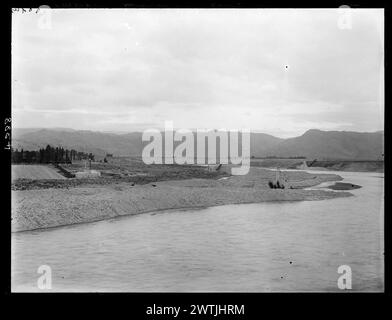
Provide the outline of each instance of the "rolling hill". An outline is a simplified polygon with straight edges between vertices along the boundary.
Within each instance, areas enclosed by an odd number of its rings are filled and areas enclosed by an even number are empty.
[[[299,155],[304,156],[308,158],[312,158],[328,160],[383,160],[383,142],[384,132],[382,131],[369,133],[365,132],[331,131],[324,131],[312,129],[307,131],[301,136],[293,138],[285,139],[270,148],[268,152],[273,155],[285,157]]]
[[[280,157],[287,157],[304,156],[308,158],[331,160],[382,160],[384,151],[384,131],[371,132],[325,131],[310,129],[300,136],[286,139],[279,138],[263,133],[251,133],[251,155],[257,157],[275,156]],[[103,157],[107,153],[111,153],[117,156],[141,156],[144,145],[141,140],[142,132],[137,132],[122,134],[96,132],[84,130],[80,131],[61,128],[57,129],[14,129],[12,133],[12,146],[19,149],[34,150],[44,147],[48,144],[85,152],[93,152],[98,158]]]

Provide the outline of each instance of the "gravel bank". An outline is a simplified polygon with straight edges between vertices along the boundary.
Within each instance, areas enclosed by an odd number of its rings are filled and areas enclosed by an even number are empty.
[[[303,172],[289,172],[285,173],[288,183],[296,189],[269,189],[267,183],[275,176],[274,172],[258,168],[252,168],[247,176],[233,176],[227,179],[216,180],[206,179],[196,179],[164,181],[142,185],[132,186],[128,183],[116,184],[83,186],[65,189],[41,189],[12,191],[12,232],[47,228],[96,221],[121,216],[168,209],[205,207],[229,204],[248,203],[254,203],[266,201],[286,201],[319,200],[341,197],[352,196],[347,192],[337,192],[321,190],[304,190],[300,188],[310,187],[326,181],[340,181],[341,177],[329,174],[310,174]]]

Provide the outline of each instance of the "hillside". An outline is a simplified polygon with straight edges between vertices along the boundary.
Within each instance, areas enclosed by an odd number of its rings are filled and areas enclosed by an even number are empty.
[[[285,139],[268,150],[270,154],[283,157],[294,156],[304,156],[308,158],[323,159],[333,159],[378,160],[383,160],[383,132],[374,132],[370,133],[338,131],[324,131],[312,129],[307,131],[301,136],[293,138]]]
[[[251,133],[251,155],[257,157],[275,156],[280,157],[287,157],[304,156],[311,159],[328,160],[383,160],[383,143],[384,131],[367,133],[338,131],[324,131],[312,129],[297,137],[285,139],[278,138],[264,133]],[[138,132],[123,134],[71,130],[67,129],[14,129],[12,135],[12,144],[14,148],[29,150],[35,150],[44,147],[48,144],[85,152],[93,152],[98,158],[103,157],[107,153],[111,153],[117,156],[141,156],[143,145],[141,139],[142,133]]]
[[[27,130],[25,132],[16,130],[12,134],[12,144],[13,148],[29,150],[36,150],[49,144],[53,146],[61,146],[65,148],[78,150],[84,152],[91,152],[99,157],[103,157],[108,153],[112,153],[116,155],[130,155],[137,156],[141,154],[142,150],[141,137],[141,133],[132,133],[120,135],[111,133],[107,133],[88,131],[72,131],[68,130],[66,131],[47,129],[39,129],[35,131]]]

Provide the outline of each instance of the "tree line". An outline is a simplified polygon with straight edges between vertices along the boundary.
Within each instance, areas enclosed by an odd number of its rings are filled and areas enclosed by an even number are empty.
[[[39,149],[39,151],[29,151],[21,149],[20,151],[17,149],[11,149],[11,159],[12,163],[72,163],[73,160],[90,160],[94,161],[94,155],[91,153],[80,152],[73,149],[69,150],[62,147],[53,147],[47,144],[47,147]]]

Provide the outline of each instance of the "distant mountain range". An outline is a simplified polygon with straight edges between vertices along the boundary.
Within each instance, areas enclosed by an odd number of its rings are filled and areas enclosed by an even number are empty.
[[[251,156],[258,157],[267,157],[271,156],[282,157],[290,157],[303,156],[309,158],[322,160],[383,160],[384,146],[384,131],[370,132],[324,131],[312,129],[307,131],[302,135],[297,137],[284,139],[261,133],[251,133]],[[146,143],[142,143],[142,132],[137,132],[121,134],[68,129],[64,128],[48,129],[16,129],[12,131],[12,147],[27,150],[36,150],[49,144],[53,146],[61,146],[65,148],[94,153],[98,157],[103,157],[108,153],[118,156],[141,156],[143,148]]]

